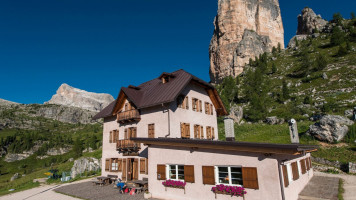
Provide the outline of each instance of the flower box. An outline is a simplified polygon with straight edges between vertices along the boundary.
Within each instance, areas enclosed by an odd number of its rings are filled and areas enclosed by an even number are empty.
[[[211,190],[215,193],[215,195],[217,194],[232,195],[230,196],[245,197],[243,196],[247,193],[243,187],[239,186],[232,186],[221,184],[219,185],[213,186]]]
[[[168,180],[167,180],[162,183],[165,187],[169,187],[176,188],[185,189],[185,187],[186,183],[182,181]]]

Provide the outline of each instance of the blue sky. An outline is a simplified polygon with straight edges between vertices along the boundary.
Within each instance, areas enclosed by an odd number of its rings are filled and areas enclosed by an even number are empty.
[[[109,93],[116,97],[121,86],[136,85],[156,77],[164,71],[170,72],[182,68],[209,82],[209,62],[208,47],[214,29],[213,22],[217,9],[217,0],[206,0],[202,1],[190,0],[169,1],[159,0],[102,0],[98,1],[86,0],[0,0],[0,98],[22,103],[42,103],[50,99],[60,85],[65,83],[84,90],[95,92]],[[331,19],[333,13],[340,12],[345,18],[349,18],[350,14],[356,7],[356,0],[341,0],[337,1],[325,0],[280,0],[286,44],[295,33],[297,26],[297,16],[306,5],[313,8],[316,13],[327,19]]]

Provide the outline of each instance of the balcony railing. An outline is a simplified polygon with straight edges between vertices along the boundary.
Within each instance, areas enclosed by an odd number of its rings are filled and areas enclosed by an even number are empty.
[[[139,121],[141,119],[139,111],[136,109],[132,110],[130,110],[118,113],[117,116],[117,121],[120,123],[122,123],[134,121]]]
[[[129,139],[125,139],[123,140],[119,140],[117,143],[117,149],[120,153],[123,152],[138,152],[140,149],[140,143],[135,142]]]

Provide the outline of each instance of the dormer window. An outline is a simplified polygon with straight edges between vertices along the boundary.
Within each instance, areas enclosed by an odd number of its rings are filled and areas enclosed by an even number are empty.
[[[162,78],[162,82],[163,84],[169,82],[170,78],[169,76],[165,76],[163,77]]]
[[[168,83],[170,80],[171,82],[171,80],[174,76],[174,75],[170,73],[165,73],[165,72],[161,74],[159,78],[163,84]]]

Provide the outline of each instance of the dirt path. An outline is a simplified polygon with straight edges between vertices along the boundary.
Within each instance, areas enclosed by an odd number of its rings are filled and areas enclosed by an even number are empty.
[[[53,190],[62,186],[80,183],[80,182],[84,182],[91,181],[91,177],[90,179],[87,179],[71,183],[64,184],[58,185],[42,185],[42,186],[23,191],[7,195],[0,197],[0,200],[51,200],[80,200],[77,198],[58,193],[54,191]]]
[[[335,177],[342,178],[344,181],[344,187],[345,191],[343,195],[344,199],[347,200],[356,200],[356,176],[352,175],[342,174],[329,174],[315,171],[314,174],[318,176]]]

